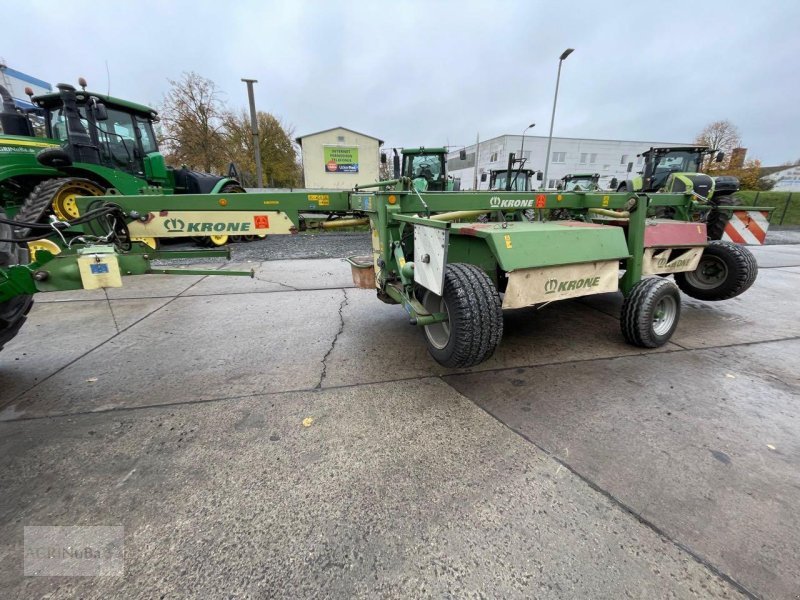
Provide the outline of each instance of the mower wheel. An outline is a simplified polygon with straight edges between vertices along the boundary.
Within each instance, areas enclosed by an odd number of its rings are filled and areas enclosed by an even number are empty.
[[[620,320],[623,336],[628,343],[639,347],[652,348],[660,347],[670,339],[676,328],[680,317],[680,295],[677,286],[670,280],[659,278],[645,278],[635,285],[623,302]]]
[[[710,242],[704,251],[697,268],[690,272],[676,273],[674,279],[680,289],[688,295],[699,300],[714,301],[731,299],[746,291],[754,282],[759,271],[755,257],[747,248],[728,241],[715,240]]]
[[[443,296],[439,296],[430,291],[424,291],[422,302],[426,309],[432,313],[444,312],[448,315],[448,320],[424,326],[429,351],[435,360],[445,367],[464,368],[476,365],[489,358],[501,340],[503,329],[503,320],[500,296],[489,276],[480,268],[467,264],[454,263],[446,266]]]
[[[711,203],[713,207],[707,214],[706,219],[707,236],[709,240],[720,240],[724,232],[725,228],[731,217],[730,211],[724,211],[724,207],[737,205],[739,202],[731,196],[712,197]]]
[[[31,295],[20,295],[0,303],[0,349],[9,341],[15,337],[24,323],[33,304],[33,299]],[[0,266],[7,267],[27,263],[29,254],[27,248],[13,242],[0,242]],[[0,239],[9,239],[13,237],[12,227],[7,224],[0,224]],[[5,217],[5,212],[0,209],[0,216]]]

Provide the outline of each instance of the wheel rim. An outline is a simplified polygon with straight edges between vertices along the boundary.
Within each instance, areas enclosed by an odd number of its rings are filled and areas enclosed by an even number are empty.
[[[440,350],[446,347],[450,340],[451,334],[451,329],[449,321],[449,313],[445,299],[437,295],[430,291],[426,291],[423,300],[423,305],[430,314],[444,312],[447,316],[447,320],[440,322],[424,326],[426,336],[431,345],[436,349]]]
[[[685,273],[686,280],[696,288],[708,290],[715,289],[727,279],[728,275],[728,267],[719,257],[713,256],[703,256],[696,270]]]
[[[44,250],[54,255],[60,254],[61,248],[51,240],[43,239],[32,241],[27,243],[31,261],[35,263],[37,252]]]
[[[674,324],[677,312],[677,303],[674,297],[670,296],[664,296],[657,304],[654,312],[653,321],[653,329],[655,334],[659,336],[667,335]]]
[[[76,218],[80,216],[76,201],[77,198],[83,196],[99,196],[104,194],[104,191],[99,187],[89,182],[77,181],[71,181],[57,191],[52,202],[53,211],[60,220],[67,220]]]
[[[210,235],[209,238],[213,246],[222,246],[227,243],[229,239],[229,235]]]
[[[131,241],[137,242],[141,242],[148,246],[153,250],[157,249],[157,239],[154,237],[131,237]]]

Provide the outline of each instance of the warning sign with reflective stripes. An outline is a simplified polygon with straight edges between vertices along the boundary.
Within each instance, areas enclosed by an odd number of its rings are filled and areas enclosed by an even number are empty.
[[[769,225],[769,211],[734,211],[729,221],[726,225],[722,237],[723,240],[730,241],[738,244],[757,245],[761,245],[764,243]]]

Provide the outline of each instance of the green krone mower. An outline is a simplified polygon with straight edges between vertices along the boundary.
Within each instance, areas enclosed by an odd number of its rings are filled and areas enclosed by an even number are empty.
[[[0,86],[3,103],[0,115],[0,204],[7,216],[23,222],[44,223],[52,215],[63,221],[78,218],[75,199],[82,196],[101,196],[111,190],[122,195],[161,194],[241,193],[245,191],[236,179],[168,167],[158,147],[153,125],[158,119],[158,113],[150,107],[86,90],[86,82],[80,78],[81,91],[68,84],[58,84],[58,92],[35,96],[28,90],[34,109],[23,111],[17,108],[7,90]],[[46,249],[56,253],[64,239],[81,232],[74,230],[30,243],[32,250]],[[212,246],[224,245],[230,239],[227,234],[204,232],[197,238]],[[21,238],[29,237],[30,229],[24,228],[17,234]],[[143,240],[154,249],[158,241],[151,238]]]

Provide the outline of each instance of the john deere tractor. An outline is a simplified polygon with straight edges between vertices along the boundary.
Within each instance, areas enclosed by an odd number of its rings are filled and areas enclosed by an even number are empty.
[[[35,108],[24,112],[16,107],[8,91],[0,87],[4,107],[0,116],[0,205],[7,216],[14,216],[17,221],[36,223],[46,221],[51,213],[64,220],[76,217],[75,197],[102,194],[112,189],[124,195],[161,193],[165,194],[232,193],[245,191],[236,179],[168,167],[157,145],[153,125],[158,119],[157,112],[149,107],[86,90],[86,81],[80,78],[81,92],[66,84],[59,84],[56,92],[33,97],[31,89],[26,90]],[[229,240],[227,235],[204,238],[211,245],[223,245]],[[53,242],[46,240],[38,243],[50,250],[58,250]],[[17,231],[19,237],[25,237],[26,231]],[[155,240],[149,239],[146,243],[155,246]]]
[[[708,237],[713,240],[721,238],[729,215],[718,208],[738,204],[731,194],[739,190],[739,182],[736,177],[726,176],[713,176],[700,172],[705,159],[712,156],[717,163],[724,159],[724,152],[710,149],[706,146],[675,147],[651,148],[641,155],[644,159],[644,169],[639,176],[623,182],[618,186],[618,191],[681,193],[689,193],[708,204],[709,208],[703,217],[707,225]],[[632,170],[632,163],[628,164],[628,171]],[[671,216],[671,213],[657,216]]]
[[[398,149],[394,149],[394,178],[407,177],[412,181],[415,189],[419,191],[453,191],[455,184],[453,178],[447,175],[446,168],[447,149],[442,147],[436,148],[402,148],[402,167],[400,161]]]

